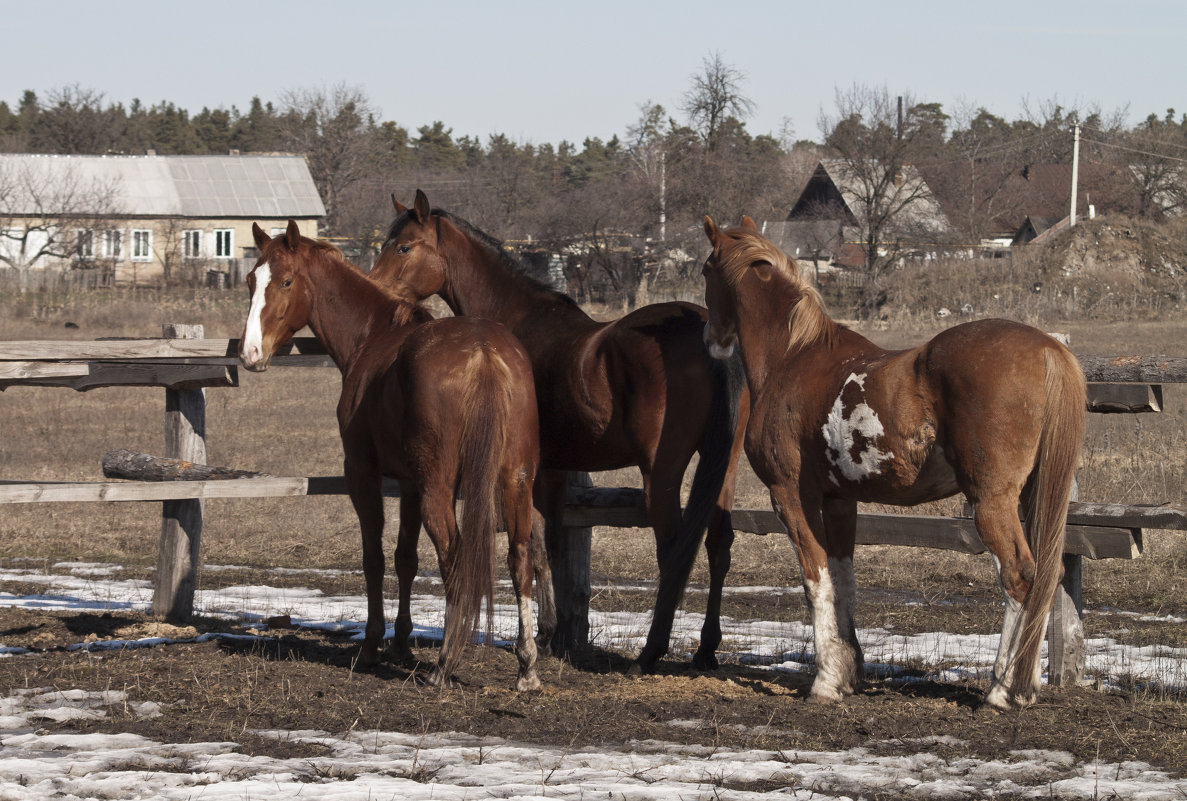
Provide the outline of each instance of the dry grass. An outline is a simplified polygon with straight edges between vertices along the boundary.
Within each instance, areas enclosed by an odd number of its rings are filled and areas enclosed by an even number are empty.
[[[163,391],[116,387],[87,392],[19,387],[5,391],[0,409],[6,434],[0,440],[0,478],[36,480],[97,480],[103,453],[116,447],[159,453],[163,447]],[[239,389],[207,389],[208,462],[284,475],[333,475],[341,471],[341,450],[333,414],[340,378],[331,368],[277,368],[263,374],[241,372]],[[204,559],[211,563],[350,568],[357,564],[357,523],[345,497],[209,501],[203,540]],[[89,339],[112,336],[159,336],[163,323],[201,322],[210,338],[238,336],[246,303],[243,294],[198,290],[175,294],[142,290],[115,295],[100,293],[8,301],[0,320],[0,337],[7,339]],[[1083,500],[1187,503],[1187,387],[1166,386],[1164,413],[1157,415],[1091,415],[1079,480]],[[160,509],[155,504],[9,505],[0,518],[0,557],[92,559],[148,565],[154,561]],[[1187,541],[1179,534],[1153,532],[1147,537],[1147,558],[1129,564],[1113,560],[1091,565],[1087,584],[1090,599],[1104,576],[1110,603],[1117,601],[1117,587],[1129,588],[1159,608],[1185,608],[1176,597],[1187,563]],[[953,575],[968,576],[979,591],[994,584],[987,558],[891,547],[858,555],[863,584],[898,589],[927,587],[941,593]],[[1097,354],[1182,354],[1183,322],[1105,324],[1061,322],[1047,326],[1071,334],[1074,350]],[[798,584],[795,556],[784,537],[740,535],[734,551],[730,585]],[[594,573],[630,581],[654,576],[654,545],[650,530],[599,530],[595,532]],[[906,326],[872,325],[862,331],[881,344],[900,348],[932,335],[943,323],[930,320]],[[766,492],[744,464],[738,490],[738,508],[769,508]],[[638,486],[638,471],[627,469],[595,476],[598,484]],[[692,581],[707,582],[707,568],[702,555]],[[955,509],[952,500],[923,510],[941,515]],[[427,550],[425,566],[435,561]]]

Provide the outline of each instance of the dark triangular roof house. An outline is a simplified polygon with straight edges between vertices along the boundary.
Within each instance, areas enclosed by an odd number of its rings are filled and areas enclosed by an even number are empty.
[[[862,262],[862,221],[866,216],[869,193],[865,186],[871,178],[879,178],[877,162],[869,162],[856,166],[844,160],[828,159],[821,161],[796,200],[783,223],[770,225],[768,235],[793,257],[823,259],[846,266],[859,266]],[[901,206],[883,233],[899,242],[933,246],[949,237],[950,225],[922,175],[913,165],[906,165],[895,179],[887,200],[891,206]]]

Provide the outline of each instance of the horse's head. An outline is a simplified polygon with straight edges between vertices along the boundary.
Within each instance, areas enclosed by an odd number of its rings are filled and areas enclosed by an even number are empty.
[[[739,306],[736,275],[726,267],[733,263],[734,248],[739,244],[739,232],[758,232],[752,219],[744,215],[739,226],[723,229],[719,228],[707,214],[704,218],[704,228],[712,247],[702,271],[705,281],[705,297],[709,318],[704,330],[704,340],[713,358],[726,359],[730,357],[737,343]]]
[[[425,193],[418,188],[413,206],[409,209],[392,197],[397,214],[379,255],[370,273],[371,279],[403,299],[413,302],[418,302],[443,290],[446,283],[445,261],[440,251],[441,217],[432,211]]]
[[[268,236],[257,224],[253,224],[253,234],[259,253],[257,263],[247,277],[250,299],[250,307],[244,330],[240,338],[239,359],[245,368],[255,371],[265,370],[277,349],[289,341],[295,333],[308,323],[312,306],[311,289],[303,268],[313,242],[300,234],[295,221],[291,219],[285,232],[273,238]]]

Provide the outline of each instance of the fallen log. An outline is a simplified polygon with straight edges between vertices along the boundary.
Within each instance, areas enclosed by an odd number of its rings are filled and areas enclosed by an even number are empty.
[[[148,481],[190,481],[264,477],[271,477],[264,473],[198,464],[180,459],[161,457],[120,449],[106,453],[101,461],[104,477]]]

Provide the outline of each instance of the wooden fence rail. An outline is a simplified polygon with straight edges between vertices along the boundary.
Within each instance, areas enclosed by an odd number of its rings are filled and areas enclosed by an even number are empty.
[[[0,391],[12,386],[67,387],[82,391],[102,386],[153,386],[166,388],[166,457],[201,464],[205,461],[205,387],[237,387],[237,339],[202,339],[201,326],[166,326],[163,339],[118,339],[87,341],[0,341]],[[287,497],[347,493],[342,476],[291,477],[257,476],[160,481],[33,482],[0,478],[0,503],[89,502],[161,502],[163,522],[152,613],[171,619],[187,619],[191,614],[200,543],[203,500],[217,498]],[[1049,676],[1052,684],[1079,680],[1084,664],[1081,613],[1082,558],[1135,558],[1141,553],[1144,528],[1187,530],[1187,514],[1179,507],[1074,503],[1069,507],[1064,584],[1054,615]],[[562,650],[583,645],[588,638],[589,548],[592,526],[647,527],[641,489],[594,487],[585,474],[574,475],[562,520],[557,521],[568,549],[564,565],[553,564],[560,626],[557,645]],[[1187,358],[1164,356],[1079,356],[1090,384],[1089,408],[1095,412],[1158,412],[1162,406],[1162,383],[1187,383]],[[945,517],[898,514],[860,514],[857,543],[941,548],[975,554],[986,551],[966,509],[963,516]],[[328,366],[332,364],[316,338],[297,338],[272,360],[272,366]],[[783,531],[771,510],[738,510],[733,511],[734,530],[759,534]],[[386,494],[399,494],[394,482],[385,483]]]

